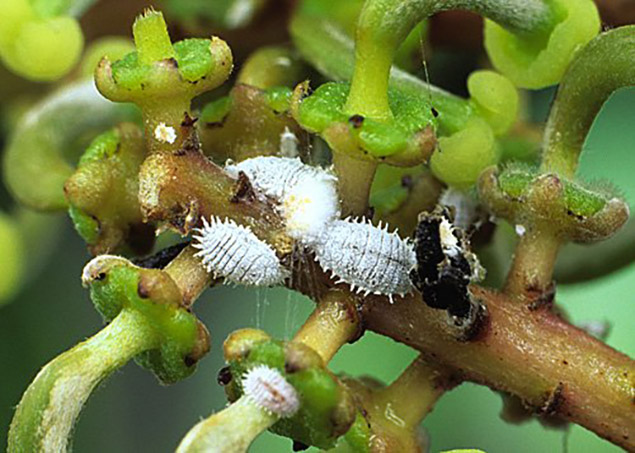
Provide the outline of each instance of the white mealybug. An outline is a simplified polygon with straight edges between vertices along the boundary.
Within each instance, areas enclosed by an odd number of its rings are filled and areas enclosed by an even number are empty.
[[[416,257],[411,244],[403,240],[394,232],[388,232],[387,225],[383,228],[374,226],[371,221],[344,219],[333,221],[320,242],[314,246],[317,260],[323,269],[339,279],[336,283],[348,283],[351,289],[359,293],[385,295],[392,299],[393,295],[404,295],[413,289],[409,273],[416,263]]]
[[[246,372],[242,380],[242,385],[245,396],[256,406],[272,414],[282,417],[291,417],[296,413],[300,406],[299,397],[294,387],[288,383],[278,370],[269,367],[265,365],[257,365]]]
[[[248,159],[236,164],[226,165],[225,170],[233,177],[237,178],[240,171],[246,174],[255,190],[277,202],[278,208],[285,220],[287,234],[307,247],[319,241],[328,224],[340,216],[339,203],[336,184],[337,178],[329,172],[319,168],[304,164],[299,159],[264,156]]]
[[[199,234],[192,236],[197,242],[192,245],[201,250],[195,254],[200,258],[207,271],[217,277],[222,277],[227,281],[242,285],[269,286],[280,284],[287,278],[288,272],[281,264],[274,251],[269,245],[262,241],[248,228],[237,224],[232,220],[225,219],[225,221],[212,217],[209,224],[204,218],[202,228],[193,230]]]

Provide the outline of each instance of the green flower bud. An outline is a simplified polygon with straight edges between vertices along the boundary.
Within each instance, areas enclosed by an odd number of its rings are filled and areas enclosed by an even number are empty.
[[[92,77],[99,63],[103,58],[107,58],[111,61],[115,61],[134,51],[134,44],[128,39],[117,36],[109,36],[94,40],[86,50],[82,60],[80,71],[83,76],[88,76]]]
[[[548,29],[524,34],[513,34],[491,20],[485,21],[485,46],[495,68],[508,77],[517,87],[537,89],[556,84],[562,79],[565,71],[575,54],[595,36],[599,33],[601,26],[600,17],[594,2],[590,0],[546,0],[551,9],[553,25]]]
[[[543,174],[535,173],[531,168],[511,166],[499,173],[495,168],[483,172],[479,181],[479,193],[482,201],[497,215],[506,219],[512,223],[531,228],[536,225],[566,240],[584,243],[602,240],[611,236],[623,226],[629,217],[629,208],[625,202],[609,194],[587,188],[576,182],[562,179],[556,175],[548,173]]]
[[[495,72],[491,71],[482,70],[473,72],[469,77],[467,82],[471,100],[476,110],[490,125],[495,135],[499,136],[506,134],[517,119],[519,99],[517,91],[511,82],[505,77]]]
[[[121,121],[130,120],[135,117],[129,106],[118,106],[103,99],[95,89],[92,80],[85,80],[67,86],[55,92],[31,108],[22,118],[10,140],[4,156],[4,178],[11,193],[19,202],[33,209],[51,211],[67,209],[67,203],[64,193],[64,184],[74,171],[69,154],[73,153],[78,146],[86,146],[86,137],[91,137]]]
[[[45,13],[35,8],[28,0],[9,0],[3,7],[2,16],[0,20],[0,56],[11,70],[28,79],[39,81],[50,81],[58,79],[68,73],[79,60],[83,48],[84,38],[78,22],[75,18],[61,15],[65,11],[52,11]]]
[[[170,383],[187,376],[193,371],[195,362],[209,350],[209,338],[206,330],[187,309],[180,306],[181,295],[173,280],[163,271],[138,268],[123,258],[103,255],[87,263],[82,276],[83,283],[90,287],[93,302],[108,323],[102,331],[54,359],[41,370],[24,394],[11,424],[7,450],[12,453],[38,451],[66,451],[69,444],[69,436],[82,407],[96,387],[116,370],[124,365],[133,357],[142,365],[152,370],[163,383]]]
[[[497,163],[500,157],[498,147],[491,127],[486,121],[477,116],[473,116],[463,129],[447,137],[440,137],[437,151],[432,156],[430,160],[430,166],[435,176],[450,186],[460,189],[467,189],[474,185],[482,171],[486,168]]]

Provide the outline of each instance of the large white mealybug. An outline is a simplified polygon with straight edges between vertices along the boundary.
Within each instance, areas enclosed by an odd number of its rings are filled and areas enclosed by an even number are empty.
[[[242,380],[242,385],[244,394],[253,404],[270,413],[282,417],[291,417],[296,413],[300,406],[300,402],[297,392],[293,386],[289,384],[278,370],[264,365],[258,365],[246,372]]]
[[[307,246],[318,242],[327,225],[340,216],[339,203],[336,184],[337,180],[333,174],[320,168],[304,164],[298,158],[286,158],[270,156],[265,156],[248,159],[236,164],[226,165],[225,170],[233,177],[237,178],[240,171],[246,174],[255,190],[277,202],[278,208],[285,220],[287,234]]]
[[[281,264],[274,251],[269,245],[262,241],[248,228],[237,224],[232,220],[226,219],[222,221],[218,218],[212,217],[209,223],[203,218],[203,227],[195,230],[193,247],[201,250],[195,254],[200,258],[207,271],[217,277],[222,277],[227,281],[242,285],[265,286],[271,286],[283,283],[288,276],[288,272]]]
[[[386,226],[382,229],[363,219],[356,220],[348,218],[344,220],[336,220],[330,224],[321,241],[314,246],[316,259],[323,269],[339,279],[336,283],[346,283],[359,293],[385,295],[392,299],[393,295],[404,295],[414,289],[408,274],[417,262],[413,248],[408,242],[403,240],[395,232],[389,233]]]

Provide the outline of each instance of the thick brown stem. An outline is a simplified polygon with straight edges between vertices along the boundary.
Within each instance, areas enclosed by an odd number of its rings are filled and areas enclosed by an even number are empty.
[[[540,413],[556,415],[585,427],[602,437],[631,451],[635,450],[635,362],[629,358],[567,323],[548,310],[530,310],[524,305],[513,303],[506,296],[480,288],[473,288],[474,296],[486,305],[489,316],[488,321],[472,342],[458,342],[444,312],[427,307],[418,295],[391,305],[385,298],[368,298],[364,303],[363,319],[367,328],[416,348],[426,357],[436,360],[461,372],[466,379],[517,395]]]

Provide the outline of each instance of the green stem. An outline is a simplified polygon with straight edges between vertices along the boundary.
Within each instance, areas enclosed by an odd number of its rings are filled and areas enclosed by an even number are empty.
[[[401,43],[416,25],[424,19],[438,12],[456,9],[471,11],[489,18],[515,33],[523,34],[545,32],[553,22],[553,15],[547,4],[542,0],[367,0],[360,15],[356,32],[356,59],[351,88],[347,102],[347,111],[351,114],[358,114],[380,120],[389,120],[392,116],[388,101],[388,87],[390,71],[395,53]]]
[[[635,26],[625,26],[603,33],[591,42],[579,53],[571,64],[562,81],[550,114],[545,133],[543,162],[541,168],[542,172],[555,172],[566,178],[572,178],[576,171],[580,154],[585,140],[595,118],[606,101],[617,89],[635,85]]]
[[[377,392],[375,400],[381,407],[385,407],[384,416],[388,416],[388,409],[392,410],[390,418],[399,420],[403,423],[403,427],[409,429],[416,429],[424,418],[433,408],[436,403],[450,385],[449,370],[430,363],[421,356],[412,362],[404,372],[392,383],[387,387]]]
[[[343,81],[352,79],[355,64],[354,45],[353,40],[334,24],[322,18],[308,15],[297,14],[292,20],[290,30],[295,46],[306,60],[319,71],[326,76],[337,81]],[[393,67],[389,84],[390,88],[397,89],[422,103],[428,104],[432,99],[432,103],[439,114],[438,120],[441,132],[449,134],[461,129],[472,113],[472,107],[468,101],[445,91],[435,86],[426,83],[412,75]]]
[[[536,296],[540,297],[548,289],[552,282],[553,270],[560,246],[562,241],[550,231],[545,229],[541,224],[534,228],[530,228],[521,238],[515,250],[512,266],[508,274],[504,290],[505,294],[512,298],[526,303]]]
[[[333,151],[333,161],[334,169],[338,179],[338,191],[342,200],[342,211],[344,216],[351,215],[359,216],[367,213],[369,196],[372,184],[378,164],[376,160],[362,160],[352,157],[344,152]]]
[[[220,452],[233,453],[246,452],[253,441],[257,436],[270,427],[277,421],[278,417],[259,408],[250,402],[247,396],[243,396],[227,408],[211,416],[195,425],[182,440],[177,449],[177,453],[189,453]]]
[[[123,310],[111,323],[94,336],[57,357],[43,368],[38,374],[23,396],[10,427],[8,443],[8,453],[49,451],[62,452],[68,449],[69,435],[82,407],[96,386],[112,373],[138,354],[156,346],[158,340],[154,330],[147,322],[147,318],[137,312],[130,310]]]

